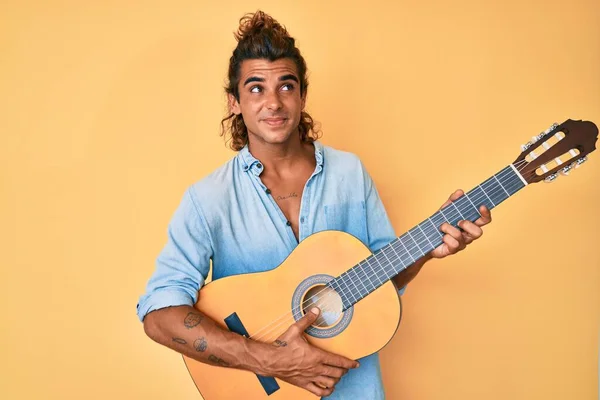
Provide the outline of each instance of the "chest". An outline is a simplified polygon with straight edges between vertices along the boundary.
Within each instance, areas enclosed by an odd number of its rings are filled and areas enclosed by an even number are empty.
[[[267,186],[270,195],[286,218],[296,237],[298,240],[299,226],[299,216],[303,192],[306,184],[313,171],[305,171],[289,179],[266,177],[262,179],[263,183]]]
[[[247,174],[242,179],[232,182],[227,190],[216,196],[212,187],[201,188],[199,202],[203,207],[212,240],[211,244],[214,248],[213,269],[216,278],[242,273],[259,272],[276,267],[287,257],[299,241],[314,233],[326,230],[337,230],[349,233],[366,243],[368,241],[364,192],[360,174],[350,174],[328,176],[325,171],[318,171],[310,171],[302,175],[298,174],[298,179],[273,179],[264,173],[259,176]],[[289,225],[285,226],[285,220],[289,221]]]

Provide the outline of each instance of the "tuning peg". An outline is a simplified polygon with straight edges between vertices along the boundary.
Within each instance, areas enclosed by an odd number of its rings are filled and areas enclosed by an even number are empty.
[[[574,168],[578,168],[579,167],[586,161],[587,161],[587,156],[585,156],[577,160],[574,164],[575,164]]]
[[[544,182],[549,183],[554,181],[558,176],[558,174],[557,173],[553,173],[545,178]]]
[[[528,143],[521,145],[521,151],[526,151],[532,144],[533,143],[529,142]]]
[[[570,164],[560,170],[560,174],[564,176],[566,176],[568,175],[570,170],[572,169],[573,165],[574,164]]]
[[[531,141],[530,141],[523,145],[521,145],[521,151],[525,151],[534,144],[542,138],[547,135],[551,132],[553,131],[559,126],[558,123],[553,123],[549,128],[542,132],[538,135],[532,137]]]
[[[548,134],[554,130],[559,126],[558,123],[553,123],[548,129],[541,133],[541,136],[544,136]]]

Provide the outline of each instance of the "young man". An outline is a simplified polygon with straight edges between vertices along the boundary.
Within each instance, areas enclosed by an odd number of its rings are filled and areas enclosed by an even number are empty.
[[[230,60],[228,94],[231,114],[223,120],[223,133],[231,132],[231,147],[239,153],[223,166],[189,188],[169,225],[169,239],[157,261],[157,268],[138,304],[138,315],[149,338],[201,362],[248,370],[261,375],[273,376],[303,388],[317,395],[338,398],[383,399],[384,395],[377,353],[356,361],[315,348],[303,340],[303,332],[316,320],[317,314],[307,313],[272,344],[259,343],[222,329],[192,307],[209,271],[209,264],[212,259],[214,280],[229,275],[269,270],[279,265],[300,242],[313,233],[329,229],[345,231],[357,237],[374,252],[393,240],[396,236],[373,182],[357,156],[336,150],[318,143],[312,119],[304,110],[307,92],[306,63],[286,30],[268,15],[259,12],[242,17],[237,35],[238,44]],[[427,260],[455,253],[482,235],[481,227],[492,220],[489,211],[483,207],[479,210],[482,216],[476,223],[461,221],[461,231],[447,224],[441,226],[444,243],[393,279],[401,289],[416,275]],[[444,206],[462,195],[462,191],[455,191]]]

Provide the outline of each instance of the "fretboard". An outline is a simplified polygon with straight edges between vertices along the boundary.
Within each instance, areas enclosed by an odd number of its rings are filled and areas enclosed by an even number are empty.
[[[328,285],[335,289],[341,296],[344,310],[349,308],[385,283],[400,272],[409,267],[422,257],[441,244],[443,235],[439,228],[445,221],[455,227],[460,220],[476,221],[481,216],[478,210],[480,206],[484,205],[491,210],[524,187],[525,183],[511,164],[449,205],[440,210],[339,276],[330,281]]]

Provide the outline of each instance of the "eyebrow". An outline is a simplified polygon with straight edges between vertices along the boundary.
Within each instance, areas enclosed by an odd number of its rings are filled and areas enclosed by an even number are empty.
[[[295,83],[299,83],[298,79],[295,75],[291,74],[287,74],[280,77],[279,76],[279,81],[291,80],[297,82]],[[265,80],[266,79],[254,76],[253,77],[249,77],[244,83],[244,87],[245,86],[250,83],[255,82],[264,82]]]

